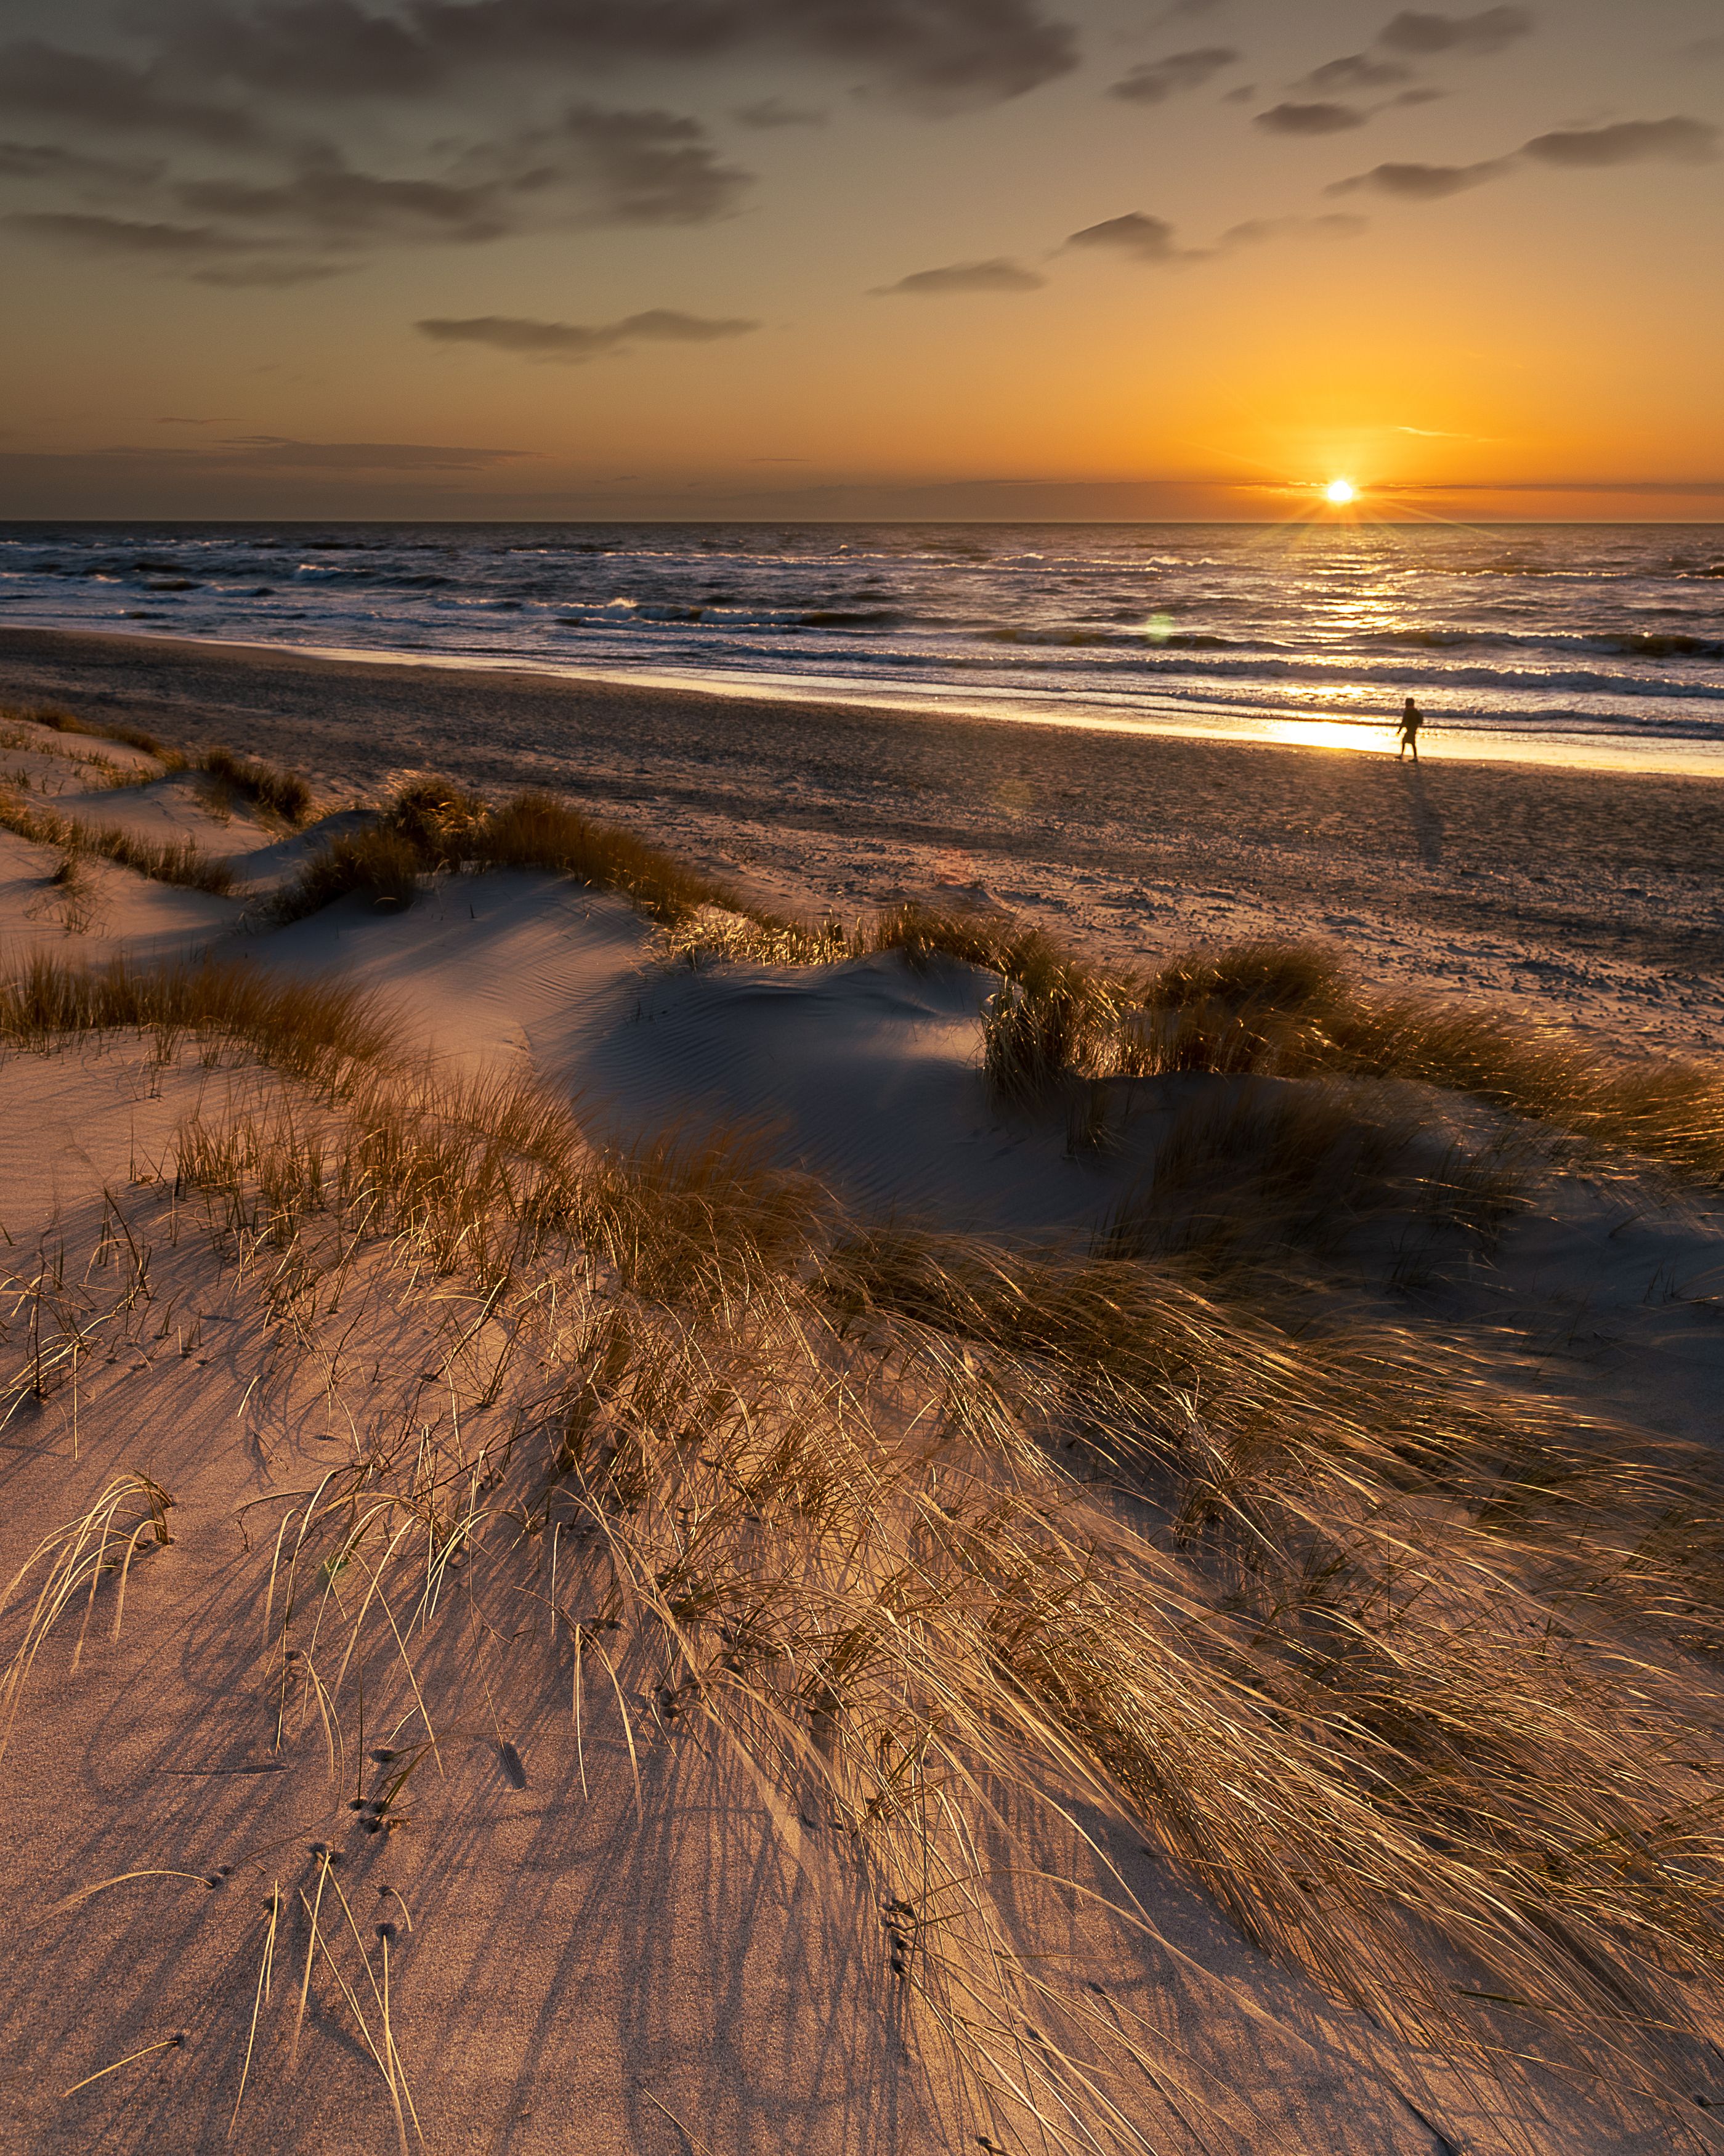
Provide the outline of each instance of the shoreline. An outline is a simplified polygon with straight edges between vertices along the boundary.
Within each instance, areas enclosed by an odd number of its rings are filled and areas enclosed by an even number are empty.
[[[1724,1049],[1724,805],[1711,777],[1433,759],[1419,767],[1303,746],[998,723],[957,714],[554,677],[526,671],[317,657],[291,648],[0,628],[0,701],[62,703],[200,748],[223,742],[306,770],[329,798],[374,798],[408,775],[434,770],[494,795],[537,784],[608,816],[785,913],[853,916],[916,899],[945,906],[1001,906],[1106,964],[1138,967],[1183,947],[1264,937],[1339,943],[1362,969],[1407,989],[1485,998],[1629,1045],[1672,1054]]]
[[[1172,699],[1157,707],[1146,703],[1153,692],[1138,691],[1130,716],[1062,704],[1039,691],[998,692],[993,696],[928,680],[898,691],[888,685],[853,684],[847,677],[690,671],[561,663],[552,659],[267,641],[110,628],[97,629],[18,624],[0,624],[0,652],[9,636],[37,636],[317,659],[333,665],[420,668],[439,673],[517,675],[547,680],[733,701],[749,700],[1096,733],[1396,757],[1397,714],[1391,710],[1369,721],[1241,710],[1202,717]],[[1422,757],[1433,762],[1724,779],[1724,743],[1640,744],[1624,734],[1537,742],[1506,735],[1447,728],[1439,717],[1426,719]]]

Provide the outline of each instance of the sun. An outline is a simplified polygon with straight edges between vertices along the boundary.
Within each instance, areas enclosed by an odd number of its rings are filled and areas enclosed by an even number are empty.
[[[1344,477],[1337,477],[1328,483],[1324,490],[1326,498],[1330,504],[1337,507],[1349,505],[1356,500],[1357,490],[1353,482]]]

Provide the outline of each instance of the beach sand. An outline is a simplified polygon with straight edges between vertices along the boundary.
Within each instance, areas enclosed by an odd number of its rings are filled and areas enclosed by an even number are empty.
[[[407,770],[434,768],[494,792],[531,783],[556,788],[792,911],[854,912],[944,891],[1010,908],[1111,964],[1132,963],[1199,942],[1268,935],[1315,936],[1344,947],[1374,979],[1511,1001],[1612,1041],[1674,1050],[1724,1045],[1724,791],[1715,779],[1451,762],[1398,766],[1391,756],[1112,733],[495,671],[315,658],[290,650],[8,629],[0,631],[0,699],[66,702],[195,743],[233,740],[310,772],[331,788],[371,794]]]
[[[133,1473],[172,1493],[171,1546],[146,1530],[120,1620],[114,1574],[88,1574],[24,1674],[0,1777],[0,2143],[19,2151],[346,2156],[397,2147],[511,2156],[940,2156],[962,2149],[1157,2151],[1160,2156],[1639,2156],[1703,2141],[1721,2089],[1702,2046],[1673,2047],[1660,2085],[1444,2056],[1260,1947],[1069,1763],[981,1799],[952,1781],[973,1887],[1019,1962],[966,1994],[936,1975],[952,1909],[822,1794],[819,1709],[801,1758],[773,1774],[673,1687],[663,1650],[603,1629],[603,1561],[569,1528],[559,1575],[516,1558],[543,1488],[509,1478],[546,1442],[533,1355],[593,1363],[580,1269],[551,1276],[560,1327],[516,1352],[488,1294],[358,1228],[321,1273],[294,1238],[250,1232],[176,1171],[177,1132],[237,1115],[260,1131],[297,1092],[233,1047],[114,1029],[0,1062],[0,1223],[6,1235],[0,1583],[23,1573],[0,1648],[11,1653],[69,1523]],[[257,906],[319,838],[355,827],[343,803],[427,766],[485,785],[550,784],[798,910],[860,909],[906,895],[1018,909],[1101,957],[1140,961],[1202,939],[1316,932],[1344,945],[1369,978],[1491,995],[1637,1046],[1710,1041],[1719,1022],[1716,795],[1704,782],[1393,765],[1360,757],[1090,735],[139,641],[8,632],[0,640],[0,697],[275,756],[316,778],[323,820],[292,838],[183,775],[112,791],[84,751],[141,766],[136,752],[25,726],[0,761],[50,808],[233,856],[232,895],[177,891],[99,865],[74,918],[44,846],[0,832],[0,944],[8,961],[222,955],[273,983],[340,976],[385,1002],[393,1051],[452,1080],[541,1086],[603,1142],[751,1124],[779,1165],[813,1178],[865,1221],[1080,1246],[1140,1184],[1196,1096],[1234,1097],[1204,1072],[1151,1087],[1111,1151],[1075,1148],[1066,1110],[1007,1111],[983,1081],[979,1019],[992,976],[879,952],[831,967],[665,966],[649,924],[619,899],[536,870],[445,877],[403,912],[354,897],[280,929]],[[1489,1381],[1720,1450],[1724,1238],[1710,1199],[1558,1175],[1482,1240],[1440,1248],[1415,1281],[1399,1215],[1368,1230],[1359,1322],[1402,1325],[1436,1358],[1464,1333]],[[1117,1541],[1137,1516],[1079,1480],[1071,1517]],[[355,1811],[413,1762],[396,1832]],[[423,1458],[428,1500],[398,1515],[390,1476]],[[1071,2057],[1109,2093],[1071,2119]],[[329,1500],[301,1560],[305,1507]]]

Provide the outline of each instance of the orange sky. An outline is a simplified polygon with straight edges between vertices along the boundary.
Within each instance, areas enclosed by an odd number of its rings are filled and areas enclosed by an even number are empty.
[[[1321,482],[1347,472],[1378,514],[1460,517],[1724,517],[1724,30],[1715,0],[1578,0],[1439,12],[1320,0],[1177,0],[1173,7],[991,0],[324,0],[323,5],[10,0],[0,64],[0,257],[9,326],[0,352],[0,516],[1267,516],[1308,514]]]

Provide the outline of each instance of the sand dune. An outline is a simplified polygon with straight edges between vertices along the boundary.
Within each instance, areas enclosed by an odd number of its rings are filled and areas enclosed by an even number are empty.
[[[4,1650],[31,1645],[53,1568],[68,1599],[1,1705],[6,1934],[0,2096],[8,2147],[192,2150],[808,2151],[958,2148],[1337,2152],[1659,2150],[1709,2144],[1719,1960],[1675,1917],[1632,1948],[1633,1982],[1687,2020],[1670,2040],[1572,1958],[1580,2005],[1561,2024],[1476,1995],[1491,1987],[1441,1927],[1408,1948],[1406,1984],[1433,1984],[1457,2013],[1449,2037],[1419,2033],[1423,2005],[1367,1981],[1379,1931],[1365,1869],[1338,1856],[1321,1879],[1268,1875],[1254,1926],[1192,1852],[1185,1809],[1228,1799],[1170,1785],[1151,1802],[1057,1720],[1024,1659],[1013,1696],[1038,1700],[1010,1757],[971,1739],[967,1595],[1007,1595],[1012,1543],[962,1539],[1002,1519],[1054,1568],[1062,1550],[1090,1551],[1121,1628],[1167,1620],[1172,1733],[1183,1703],[1229,1692],[1243,1640],[1173,1612],[1200,1594],[1206,1532],[1163,1532],[1159,1484],[1136,1484],[1095,1433],[1095,1399],[1039,1423],[1026,1399],[1045,1341],[1018,1362],[920,1313],[875,1366],[855,1314],[808,1348],[829,1310],[805,1269],[774,1274],[723,1209],[756,1186],[691,1185],[692,1244],[661,1238],[676,1179],[644,1187],[606,1166],[670,1127],[695,1156],[728,1130],[828,1194],[808,1262],[853,1275],[854,1238],[911,1222],[993,1261],[1090,1239],[1160,1169],[1157,1220],[1227,1209],[1239,1251],[1197,1281],[1218,1354],[1280,1342],[1279,1406],[1293,1418],[1353,1340],[1387,1339],[1452,1391],[1444,1413],[1548,1417],[1565,1444],[1716,1447],[1724,1261],[1715,1196],[1623,1162],[1530,1166],[1486,1230],[1430,1211],[1456,1147],[1477,1147],[1502,1120],[1384,1080],[1345,1095],[1341,1147],[1305,1199],[1324,1235],[1296,1244],[1274,1184],[1201,1151],[1337,1095],[1315,1082],[1203,1070],[1101,1084],[1106,1143],[1082,1142],[1093,1086],[1011,1108],[988,1089],[981,1022],[998,977],[878,950],[804,968],[669,961],[654,925],[620,896],[535,870],[440,876],[404,910],[352,896],[284,928],[264,901],[320,840],[367,819],[334,798],[299,836],[208,803],[195,784],[52,792],[69,814],[232,855],[239,896],[168,891],[111,864],[90,919],[69,921],[48,876],[54,855],[0,838],[0,914],[8,973],[38,954],[155,961],[201,951],[281,982],[357,984],[388,1016],[382,1050],[319,1087],[281,1076],[253,1043],[110,1029],[7,1053],[0,1213],[8,1281],[0,1579],[18,1574]],[[1522,1634],[1536,1610],[1586,1666],[1543,1731],[1554,1806],[1584,1752],[1583,1702],[1616,1732],[1610,1646],[1648,1655],[1633,1741],[1669,1778],[1686,1840],[1666,1852],[1624,1783],[1621,1876],[1651,1926],[1654,1876],[1711,1880],[1716,1856],[1706,1774],[1724,1771],[1703,1624],[1707,1561],[1680,1575],[1692,1604],[1677,1647],[1634,1628],[1626,1587],[1517,1586],[1588,1532],[1583,1502],[1523,1539],[1514,1507],[1542,1502],[1527,1470],[1485,1493],[1417,1478],[1353,1511],[1320,1463],[1337,1535],[1403,1537],[1409,1592],[1396,1630],[1380,1614],[1348,1619],[1440,1680],[1505,1601],[1474,1700],[1528,1682]],[[878,1644],[928,1629],[890,1716],[834,1618],[874,1565]],[[773,1721],[739,1603],[779,1609],[795,1639],[798,1703]],[[482,1118],[523,1082],[552,1119],[494,1149]],[[827,1513],[817,1462],[863,1459],[882,1491]],[[1615,1951],[1576,1888],[1521,1952],[1534,1974],[1563,1922]],[[1373,1183],[1358,1165],[1367,1134],[1412,1114],[1419,1128]],[[273,1167],[211,1167],[225,1132],[275,1132]],[[1178,1410],[1198,1430],[1232,1380],[1198,1360]],[[66,741],[28,733],[34,791],[74,776]],[[663,1461],[626,1482],[625,1415],[633,1399]],[[1266,1804],[1279,1771],[1247,1744],[1233,1758],[1250,1804]],[[1577,1879],[1603,1800],[1573,1795]],[[1039,1322],[1070,1271],[1029,1272]],[[52,1539],[105,1502],[114,1536]],[[767,1481],[761,1447],[816,1447]],[[597,1208],[577,1234],[543,1194]],[[1429,1862],[1445,1879],[1453,1851],[1434,1824]],[[1324,1832],[1303,1843],[1313,1873],[1330,1863]]]

